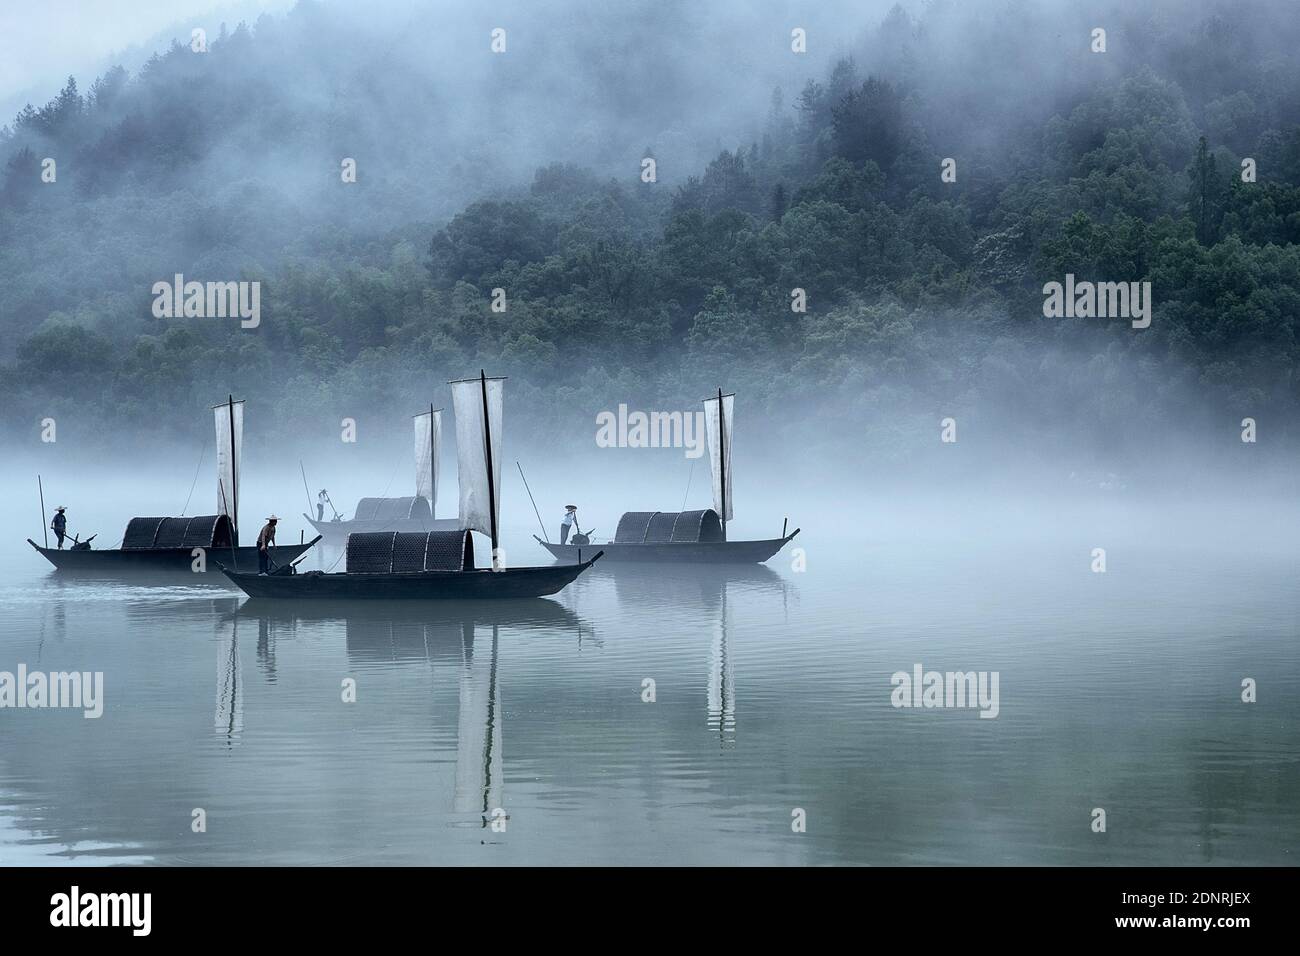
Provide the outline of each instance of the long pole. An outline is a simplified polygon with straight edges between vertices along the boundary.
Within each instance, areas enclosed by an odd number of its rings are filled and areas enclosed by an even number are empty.
[[[234,544],[238,544],[239,531],[238,520],[238,493],[237,482],[238,464],[236,460],[235,435],[235,423],[233,411],[233,394],[230,394],[228,407],[229,411],[231,464],[232,468],[232,499],[234,532],[233,536]]]
[[[483,406],[484,424],[485,451],[489,500],[489,509],[493,570],[498,570],[498,534],[495,499],[494,473],[492,453],[489,407],[486,385],[485,371],[481,369],[481,389]]]
[[[232,568],[238,570],[237,557],[237,535],[232,527],[231,546],[231,550]],[[222,504],[226,509],[227,516],[230,513],[229,502],[225,493],[224,484],[219,478],[219,489],[221,496]]]
[[[430,521],[436,520],[435,505],[437,494],[437,477],[435,467],[437,456],[437,451],[434,447],[434,408],[430,402],[429,411],[430,470],[431,481],[430,488]]]
[[[38,489],[40,493],[40,497],[42,514],[42,520],[45,546],[48,550],[49,545],[48,538],[48,522],[46,522],[46,512],[43,497],[43,487],[39,473],[38,475]]]
[[[517,466],[526,489],[533,506],[544,536],[549,544],[549,537],[534,500],[518,459]]]
[[[726,455],[727,457],[725,416],[722,391],[719,387],[718,394],[720,466],[720,479],[721,501],[722,508],[721,521],[724,542],[726,540],[727,514]]]
[[[300,469],[304,486],[304,490],[308,501],[308,513],[309,515],[312,507],[312,500],[310,494],[309,487],[305,475],[305,468],[301,459],[300,461]]]

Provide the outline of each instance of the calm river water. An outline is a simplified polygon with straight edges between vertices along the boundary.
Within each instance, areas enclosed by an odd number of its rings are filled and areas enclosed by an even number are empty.
[[[98,720],[74,710],[0,709],[0,863],[327,864],[1286,864],[1300,841],[1300,655],[1295,515],[1260,502],[1168,508],[1097,499],[1065,514],[1051,502],[951,509],[920,499],[804,523],[802,536],[767,566],[735,569],[599,566],[552,600],[502,605],[312,607],[252,604],[224,587],[59,578],[21,539],[38,527],[27,512],[8,514],[0,563],[0,671],[103,671],[105,706]],[[997,718],[970,708],[893,707],[891,674],[924,670],[998,673]],[[521,515],[506,533],[514,564],[548,562]],[[1096,546],[1107,548],[1107,572],[1092,571]],[[1242,702],[1245,679],[1256,681],[1257,702]],[[1094,832],[1095,809],[1105,810],[1106,832]],[[355,681],[356,702],[343,701],[345,680]],[[207,831],[191,825],[201,808]]]

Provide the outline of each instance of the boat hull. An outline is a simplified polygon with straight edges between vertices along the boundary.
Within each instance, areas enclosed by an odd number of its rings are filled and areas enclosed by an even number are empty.
[[[42,547],[28,539],[28,543],[61,572],[107,574],[149,571],[193,573],[193,548],[143,549],[64,550]],[[250,546],[234,548],[207,549],[205,576],[210,575],[219,579],[218,559],[224,565],[255,571],[258,567],[257,548]],[[297,559],[320,540],[319,536],[308,543],[275,546],[270,549],[271,559],[277,565],[287,564]]]
[[[344,541],[351,533],[396,532],[422,532],[452,530],[458,530],[461,526],[458,519],[404,519],[388,521],[349,520],[345,521],[318,521],[308,515],[303,514],[304,519],[308,521],[318,534],[331,543]]]
[[[796,529],[784,538],[762,540],[711,542],[675,542],[636,544],[607,543],[598,545],[562,545],[544,541],[534,535],[535,540],[560,561],[576,561],[580,553],[600,549],[607,560],[619,562],[734,564],[765,563],[800,532]]]
[[[287,575],[271,575],[225,570],[226,577],[252,598],[309,601],[396,600],[465,600],[538,598],[557,593],[590,567],[600,556],[598,550],[592,559],[584,562],[543,567],[513,568],[497,572],[489,570],[400,572],[396,573],[325,573],[316,571]]]

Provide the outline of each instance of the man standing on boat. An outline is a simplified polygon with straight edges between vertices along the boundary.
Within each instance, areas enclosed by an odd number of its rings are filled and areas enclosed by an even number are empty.
[[[52,520],[51,529],[55,532],[57,539],[57,546],[59,550],[63,550],[64,539],[66,535],[66,507],[60,506],[56,508],[56,514]]]
[[[580,532],[580,528],[577,524],[577,520],[576,516],[577,506],[569,503],[566,507],[565,515],[562,520],[560,536],[561,536],[561,546],[567,542],[570,532],[575,529]]]
[[[317,520],[318,522],[323,521],[323,516],[325,505],[328,500],[328,495],[326,489],[321,489],[318,495],[317,506],[318,515]]]
[[[257,545],[260,574],[268,573],[270,569],[270,562],[269,547],[274,546],[276,529],[278,517],[273,514],[266,519],[267,523],[260,532],[257,541]]]

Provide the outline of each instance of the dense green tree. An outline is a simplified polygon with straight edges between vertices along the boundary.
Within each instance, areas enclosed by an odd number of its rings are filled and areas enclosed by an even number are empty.
[[[833,139],[836,155],[853,162],[870,161],[887,170],[892,166],[902,147],[905,134],[901,95],[888,81],[873,76],[867,79],[860,88],[844,94],[832,108]]]
[[[1206,138],[1201,136],[1195,158],[1189,171],[1191,182],[1190,204],[1196,225],[1196,238],[1203,245],[1211,245],[1217,240],[1219,232],[1219,221],[1222,214],[1223,194],[1223,185],[1218,172],[1216,156],[1208,149]]]

